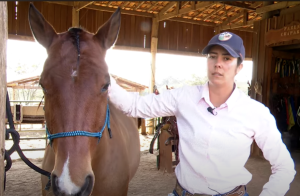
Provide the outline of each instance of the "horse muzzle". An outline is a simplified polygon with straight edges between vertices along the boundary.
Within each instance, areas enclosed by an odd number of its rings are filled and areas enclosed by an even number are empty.
[[[92,175],[88,175],[85,179],[85,181],[82,187],[78,189],[78,187],[76,192],[72,191],[70,191],[70,185],[67,184],[69,183],[59,183],[59,181],[58,177],[54,174],[52,174],[52,178],[51,181],[53,192],[55,196],[89,196],[91,195],[94,183],[94,178]],[[65,186],[67,187],[62,187]]]

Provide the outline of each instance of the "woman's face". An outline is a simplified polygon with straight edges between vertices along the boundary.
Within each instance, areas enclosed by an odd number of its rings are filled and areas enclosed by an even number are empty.
[[[213,85],[219,86],[229,84],[233,84],[235,75],[237,75],[242,68],[243,66],[241,63],[238,67],[237,64],[237,58],[232,57],[223,47],[216,45],[218,46],[213,46],[210,50],[207,57],[207,72],[209,83]]]

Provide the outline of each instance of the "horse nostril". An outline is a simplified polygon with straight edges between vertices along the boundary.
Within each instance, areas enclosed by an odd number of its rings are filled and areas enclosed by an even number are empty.
[[[93,187],[94,181],[93,183],[94,179],[92,175],[88,175],[85,180],[85,182],[82,188],[81,189],[80,194],[77,195],[84,196],[89,196],[91,194]]]
[[[53,191],[54,195],[58,195],[59,194],[58,179],[56,175],[54,174],[52,174],[51,180],[51,184]]]

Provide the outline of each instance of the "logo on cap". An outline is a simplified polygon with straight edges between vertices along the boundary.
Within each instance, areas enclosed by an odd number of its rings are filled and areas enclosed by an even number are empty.
[[[218,38],[220,41],[228,41],[232,36],[233,35],[228,32],[223,32],[225,33],[221,33]]]

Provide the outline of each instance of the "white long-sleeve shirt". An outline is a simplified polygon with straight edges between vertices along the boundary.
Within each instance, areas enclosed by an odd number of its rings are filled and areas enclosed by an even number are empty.
[[[296,172],[294,168],[294,163],[285,145],[282,141],[280,132],[278,131],[274,117],[271,115],[269,109],[262,104],[246,96],[243,92],[236,88],[226,102],[219,107],[215,109],[216,115],[213,115],[206,110],[209,107],[215,108],[210,101],[208,84],[201,86],[188,86],[176,89],[166,91],[159,95],[151,94],[145,96],[141,96],[137,93],[130,93],[121,88],[111,76],[111,85],[109,89],[109,97],[112,103],[127,115],[133,117],[150,118],[168,116],[176,116],[180,140],[179,145],[179,153],[180,161],[175,170],[176,176],[180,184],[191,193],[208,194],[214,195],[220,193],[225,193],[240,185],[245,185],[252,179],[252,174],[244,167],[249,157],[251,145],[254,139],[262,151],[264,156],[271,164],[272,173],[268,182],[264,185],[260,196],[284,196],[289,189],[290,184],[294,178]]]

